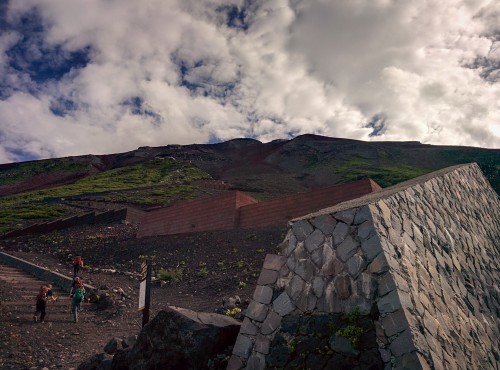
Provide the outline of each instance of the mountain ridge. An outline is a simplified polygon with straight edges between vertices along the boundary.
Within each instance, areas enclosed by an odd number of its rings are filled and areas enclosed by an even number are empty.
[[[402,142],[363,141],[307,134],[288,140],[276,140],[266,143],[250,138],[239,138],[220,143],[179,145],[173,144],[157,147],[146,146],[127,152],[112,154],[75,156],[0,165],[0,203],[5,209],[0,214],[0,230],[10,229],[18,225],[72,214],[76,212],[67,199],[92,200],[146,209],[150,207],[167,206],[173,202],[209,196],[228,190],[215,190],[196,184],[196,180],[207,179],[222,181],[230,185],[230,190],[240,190],[260,200],[267,200],[282,195],[288,195],[368,177],[385,187],[443,168],[464,163],[477,162],[495,190],[500,194],[500,149],[491,149],[455,146],[435,146],[414,141]]]

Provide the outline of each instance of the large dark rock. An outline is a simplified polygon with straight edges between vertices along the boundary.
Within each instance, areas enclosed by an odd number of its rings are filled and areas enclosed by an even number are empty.
[[[221,315],[208,313],[200,313],[185,309],[173,307],[168,307],[165,311],[160,311],[156,317],[142,329],[134,346],[124,351],[118,351],[113,360],[113,369],[127,370],[144,369],[172,369],[179,370],[198,369],[213,369],[213,363],[219,363],[223,354],[227,353],[228,348],[234,345],[240,326],[240,322],[229,317]]]
[[[113,357],[106,353],[101,353],[92,356],[86,360],[77,367],[77,370],[111,370],[112,363]]]

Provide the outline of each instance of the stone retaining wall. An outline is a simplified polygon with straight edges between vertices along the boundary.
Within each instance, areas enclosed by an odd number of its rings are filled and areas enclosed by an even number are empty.
[[[348,368],[371,369],[500,369],[500,273],[500,202],[476,164],[446,169],[293,221],[282,247],[282,255],[267,256],[227,369],[302,368],[321,369]],[[338,326],[339,317],[345,319],[356,313],[358,318],[345,327]]]

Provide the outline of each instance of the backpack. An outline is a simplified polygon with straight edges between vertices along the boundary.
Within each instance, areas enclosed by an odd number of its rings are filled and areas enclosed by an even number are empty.
[[[42,285],[40,288],[40,290],[37,296],[37,299],[40,299],[45,300],[47,298],[47,294],[49,290],[49,288],[45,286]]]
[[[83,266],[83,260],[81,256],[76,256],[73,261],[73,265],[82,266]]]
[[[83,289],[81,287],[77,287],[74,292],[73,299],[73,300],[78,301],[82,301],[84,300],[84,296]]]

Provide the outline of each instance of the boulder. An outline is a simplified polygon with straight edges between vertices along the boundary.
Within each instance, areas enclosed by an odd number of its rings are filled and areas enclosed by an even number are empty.
[[[97,309],[100,310],[107,310],[113,308],[115,305],[115,303],[113,299],[110,294],[106,293],[102,293],[104,294],[100,295],[100,299],[97,302]]]
[[[110,355],[105,353],[101,353],[93,356],[89,358],[82,363],[77,367],[77,370],[112,370],[112,363],[113,357]]]
[[[142,329],[133,347],[118,351],[113,360],[113,369],[129,370],[148,369],[171,369],[180,370],[213,368],[214,363],[220,362],[221,356],[231,352],[227,349],[234,345],[240,328],[240,322],[232,318],[218,314],[197,312],[175,307],[169,307],[165,310],[160,311],[156,317]],[[220,368],[226,368],[221,363]]]
[[[136,342],[137,340],[137,335],[133,335],[123,339],[121,343],[122,344],[122,348],[124,349],[132,347]]]
[[[103,349],[105,353],[112,355],[116,353],[118,349],[118,344],[122,341],[120,340],[122,339],[114,337],[116,338],[113,338],[105,345]]]

